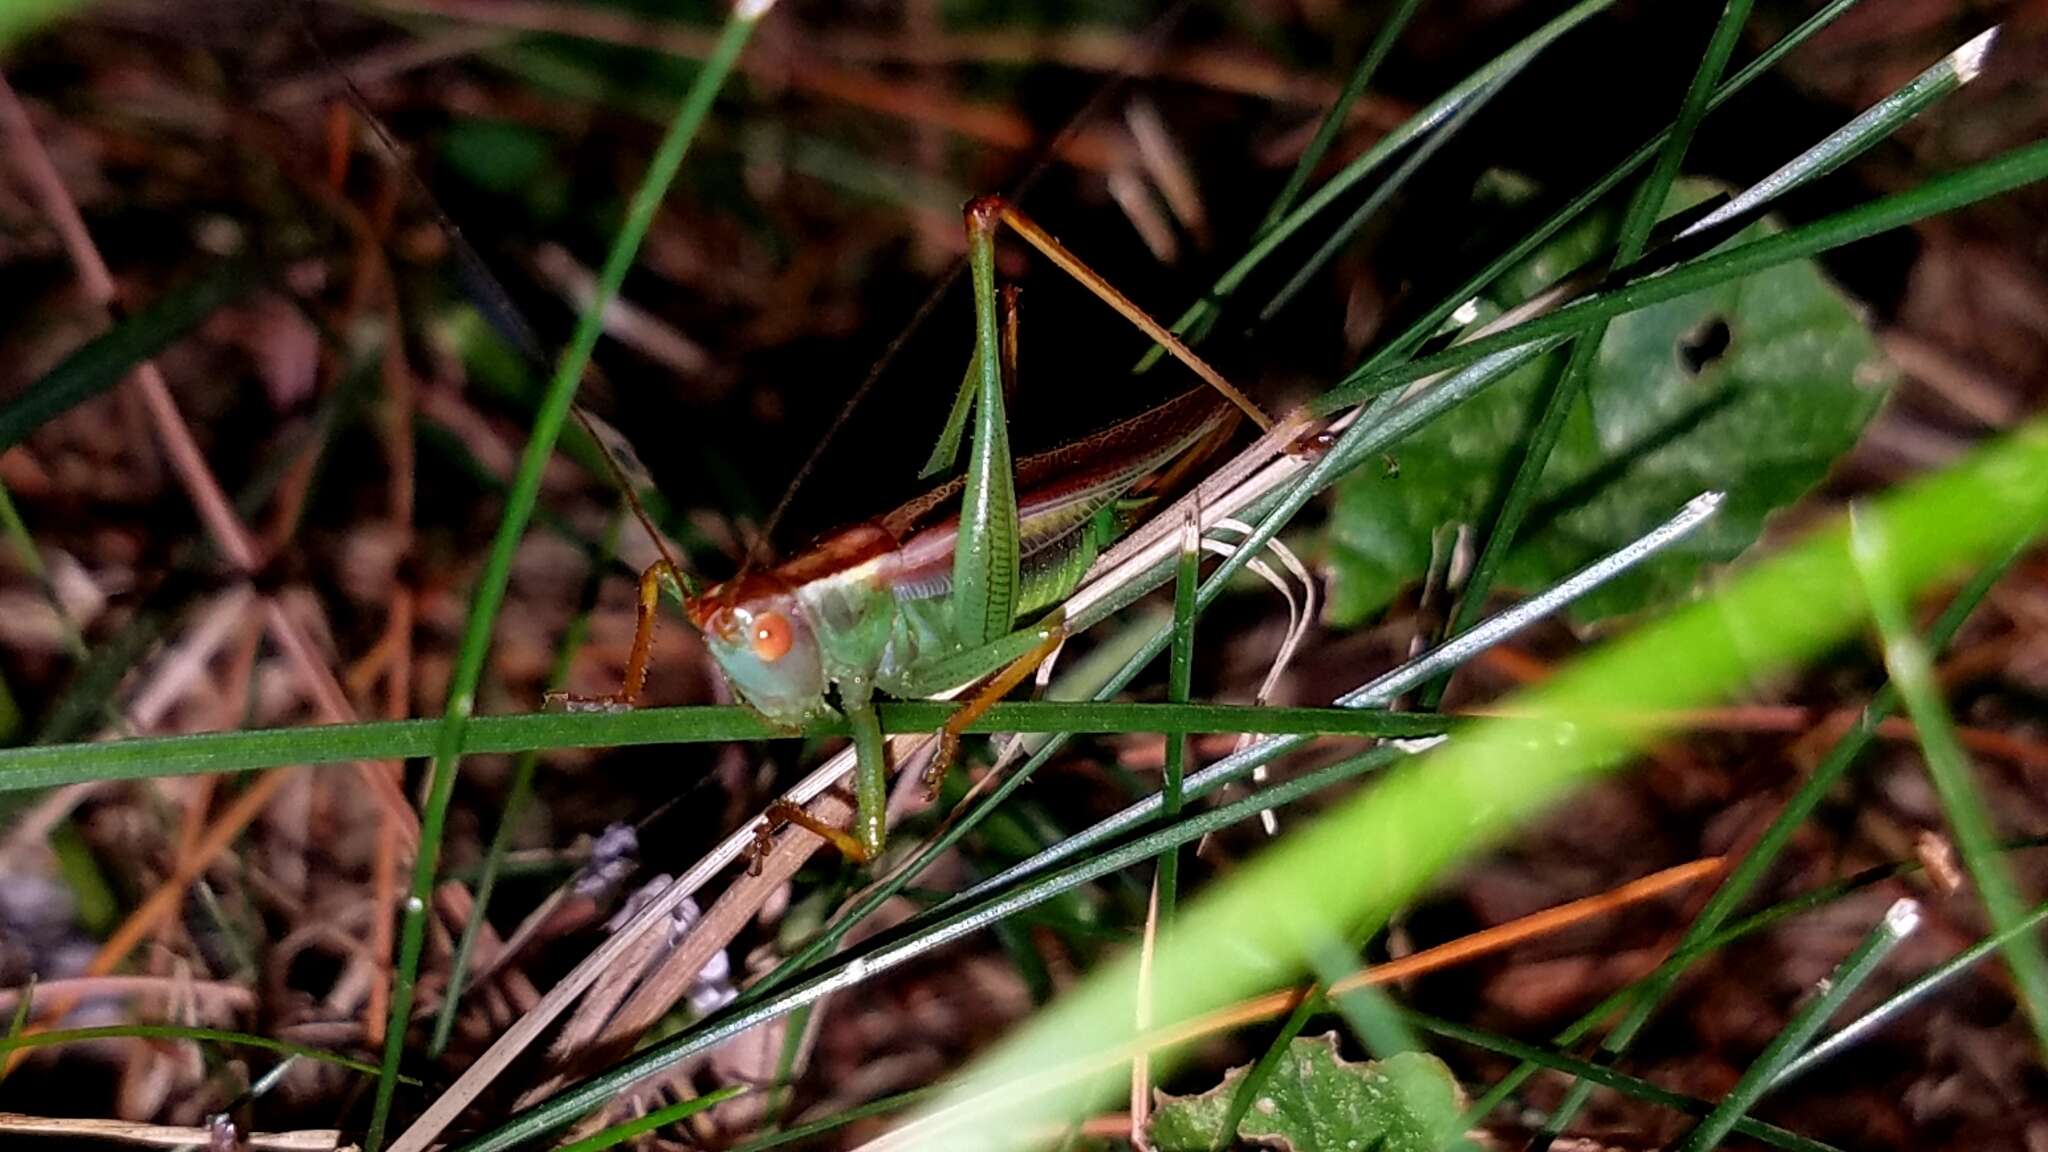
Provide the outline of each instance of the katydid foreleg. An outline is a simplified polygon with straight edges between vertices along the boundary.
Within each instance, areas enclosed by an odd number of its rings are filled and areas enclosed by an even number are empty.
[[[681,589],[686,586],[678,568],[667,559],[659,559],[645,568],[639,577],[635,630],[620,690],[612,694],[589,696],[550,691],[544,699],[544,706],[569,711],[617,711],[632,708],[645,686],[651,658],[660,597],[665,584]]]

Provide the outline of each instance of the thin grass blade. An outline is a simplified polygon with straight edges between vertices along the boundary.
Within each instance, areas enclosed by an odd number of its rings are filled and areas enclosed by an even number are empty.
[[[1363,226],[1405,186],[1410,178],[1454,138],[1522,71],[1520,63],[1475,93],[1450,120],[1424,138],[1386,179],[1380,182],[1260,309],[1256,321],[1261,325],[1269,322],[1350,243]]]
[[[487,913],[514,830],[532,794],[538,763],[537,748],[522,753],[514,763],[511,780],[474,889],[471,910],[456,946],[428,1048],[429,1057],[438,1058],[446,1049],[465,989],[465,983],[476,942],[487,921]],[[616,548],[622,519],[615,516],[586,578],[577,609],[561,637],[547,683],[548,692],[564,689],[576,652],[581,648],[603,579]]]
[[[1422,0],[1399,0],[1380,26],[1371,43],[1348,79],[1344,90],[1326,113],[1255,232],[1261,236],[1277,227],[1295,203],[1346,123],[1351,108],[1362,95],[1420,6]]]
[[[2039,141],[1923,184],[1758,240],[1678,265],[1668,272],[1571,303],[1551,313],[1396,367],[1357,369],[1312,405],[1318,412],[1336,412],[1397,387],[1466,365],[1537,338],[1570,334],[1589,322],[1631,312],[1787,262],[1819,254],[2048,179],[2048,141]]]
[[[1841,1006],[1918,926],[1921,917],[1916,901],[1900,899],[1848,957],[1820,985],[1820,993],[1799,1010],[1723,1098],[1719,1106],[1681,1141],[1676,1152],[1709,1152],[1735,1130],[1737,1122],[1755,1106],[1785,1066],[1802,1050]]]
[[[723,29],[712,54],[694,80],[631,201],[624,222],[601,271],[593,299],[583,313],[543,397],[471,604],[436,743],[409,897],[406,903],[383,1061],[364,1145],[367,1152],[381,1150],[395,1092],[397,1069],[406,1047],[427,915],[449,805],[482,670],[516,550],[537,502],[542,475],[574,401],[577,385],[602,332],[605,317],[698,130],[757,23],[772,5],[772,0],[742,0]]]
[[[1609,6],[1614,0],[1582,0],[1471,74],[1384,137],[1341,170],[1312,195],[1265,230],[1249,251],[1219,277],[1204,297],[1180,315],[1171,327],[1174,334],[1187,336],[1189,344],[1199,340],[1213,322],[1217,310],[1268,257],[1304,226],[1406,146],[1442,125],[1504,75],[1520,69],[1569,31]],[[1139,361],[1137,370],[1144,371],[1157,362],[1159,350],[1155,348]]]
[[[734,1085],[664,1107],[637,1119],[613,1126],[584,1139],[562,1146],[558,1152],[599,1152],[672,1124],[744,1094],[746,1086]]]
[[[431,754],[444,730],[442,720],[418,719],[146,738],[106,742],[0,749],[0,793],[89,781],[248,771],[283,765],[412,758]],[[1229,704],[1098,703],[1090,701],[1013,701],[997,704],[964,730],[972,735],[1003,732],[1112,734],[1161,731],[1173,726],[1196,733],[1270,732],[1408,738],[1441,734],[1453,721],[1443,715],[1370,713],[1334,708],[1255,707]],[[845,719],[816,721],[796,730],[776,727],[745,706],[694,706],[612,713],[531,713],[473,718],[465,751],[503,754],[534,750],[842,737],[852,732]],[[945,701],[890,701],[876,705],[885,729],[898,733],[935,732],[956,709]]]
[[[377,1075],[380,1067],[326,1050],[251,1034],[217,1029],[174,1025],[123,1024],[48,1031],[9,1036],[0,1040],[0,1056],[21,1049],[122,1038],[187,1040],[268,1051],[308,1059],[368,1075]],[[417,1080],[406,1078],[407,1084],[418,1084]]]
[[[1886,667],[1914,723],[1928,770],[1965,868],[1970,874],[1994,929],[2003,933],[2026,918],[2029,907],[1997,847],[1990,805],[1977,783],[1975,770],[1956,737],[1953,719],[1933,676],[1928,650],[1913,631],[1907,595],[1891,578],[1888,557],[1898,546],[1883,524],[1852,514],[1852,553],[1883,642]],[[2048,954],[2037,936],[2018,933],[2002,948],[2021,1001],[2043,1055],[2048,1057]]]
[[[1481,551],[1445,630],[1451,636],[1472,626],[1482,612],[1493,583],[1535,501],[1538,485],[1568,418],[1578,402],[1606,333],[1606,320],[1596,319],[1576,334],[1564,366],[1554,380],[1484,540]],[[1674,126],[1666,135],[1651,170],[1633,195],[1616,239],[1614,266],[1630,265],[1642,254],[1688,149],[1750,12],[1751,0],[1728,0],[1682,101]],[[1421,694],[1425,707],[1434,707],[1441,698],[1448,678],[1439,678]],[[1573,1111],[1568,1099],[1560,1113]]]
[[[2048,903],[2038,905],[2021,920],[1969,947],[1886,998],[1884,1002],[1798,1055],[1775,1074],[1769,1086],[1775,1089],[1875,1034],[1896,1018],[1908,1012],[1943,987],[2013,941],[2038,929],[2048,918]]]
[[[1924,72],[1791,161],[1680,232],[1679,239],[1709,232],[1730,222],[1752,217],[1771,201],[1800,186],[1826,175],[1881,141],[1933,105],[1967,85],[1979,75],[2000,31],[1995,25],[1947,55]]]
[[[1882,688],[1825,755],[1700,910],[1667,959],[1634,987],[1609,999],[1616,1002],[1597,1006],[1558,1034],[1555,1042],[1562,1047],[1573,1046],[1625,1006],[1627,1012],[1602,1041],[1602,1051],[1609,1059],[1625,1050],[1690,965],[1731,928],[1723,928],[1768,874],[1797,831],[1876,738],[1881,724],[1897,710],[1899,699],[1894,686]],[[2029,546],[2024,538],[1983,568],[1952,600],[1931,629],[1930,645],[1944,649],[1997,582]],[[1478,1122],[1539,1069],[1526,1062],[1501,1080],[1468,1109],[1467,1124]]]
[[[1687,1114],[1703,1116],[1712,1111],[1713,1103],[1669,1091],[1653,1083],[1618,1072],[1610,1066],[1581,1059],[1554,1048],[1541,1047],[1406,1009],[1403,1014],[1420,1030],[1487,1051],[1608,1088],[1626,1096]],[[1829,1145],[1745,1116],[1738,1119],[1733,1130],[1767,1145],[1793,1152],[1841,1152]]]
[[[1164,937],[1154,970],[1160,1021],[1189,1018],[1293,976],[1308,925],[1366,925],[1389,914],[1467,853],[1497,842],[1581,781],[1617,767],[1651,734],[1624,720],[1704,702],[1827,650],[1853,631],[1863,617],[1843,531],[1837,528],[1817,535],[1729,581],[1714,596],[1597,650],[1511,703],[1517,719],[1475,725],[1259,855],[1186,907],[1176,928]],[[1097,1079],[1015,1101],[1019,1078],[1116,1049],[1124,1042],[1132,975],[1128,958],[1101,969],[958,1082],[944,1099],[884,1145],[893,1149],[1006,1147],[1031,1126],[1088,1114],[1120,1088],[1121,1078]],[[1912,543],[1889,552],[1899,586],[1917,588],[1989,552],[2003,551],[2048,511],[2048,426],[2034,425],[1963,467],[1893,493],[1882,505],[1893,539]],[[1255,955],[1213,946],[1246,932],[1262,941]]]
[[[148,307],[115,324],[111,329],[80,347],[0,409],[0,452],[19,444],[40,426],[86,401],[113,389],[136,365],[150,359],[222,308],[236,301],[265,281],[257,268],[249,263],[232,263],[211,270],[165,293]]]

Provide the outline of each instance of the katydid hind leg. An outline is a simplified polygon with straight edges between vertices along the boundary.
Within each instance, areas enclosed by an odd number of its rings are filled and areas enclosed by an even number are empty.
[[[1020,583],[1019,529],[1012,459],[1008,439],[1003,389],[1002,354],[995,271],[994,234],[999,219],[986,200],[971,201],[965,213],[976,322],[975,362],[977,373],[972,440],[953,559],[952,604],[956,637],[967,647],[977,647],[1012,631]]]
[[[922,782],[929,796],[936,797],[946,774],[957,759],[964,731],[1046,662],[1067,638],[1063,621],[1057,612],[1052,619],[1032,629],[1020,631],[1005,639],[1030,638],[1028,650],[1010,660],[969,696],[963,706],[949,716],[939,731],[936,750],[924,773]]]
[[[1001,221],[1123,317],[1248,416],[1262,432],[1273,428],[1273,421],[1239,389],[1173,333],[1066,248],[1046,230],[1001,197],[987,196],[970,203],[970,237],[976,213],[991,221]]]

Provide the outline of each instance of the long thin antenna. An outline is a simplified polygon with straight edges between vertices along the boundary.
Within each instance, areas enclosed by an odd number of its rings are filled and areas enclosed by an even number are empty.
[[[302,0],[298,6],[301,31],[317,61],[337,79],[348,103],[375,137],[417,201],[424,206],[450,242],[461,280],[494,329],[503,334],[530,363],[545,372],[550,362],[535,333],[505,287],[411,164],[403,148],[370,106],[365,94],[328,54],[315,26],[317,0]],[[571,410],[597,449],[609,477],[661,557],[677,574],[684,571],[644,508],[632,482],[597,429],[591,416],[577,403]]]
[[[965,256],[955,261],[945,277],[929,293],[901,332],[891,341],[823,433],[747,547],[739,574],[743,575],[764,559],[759,552],[789,510],[797,493],[860,404],[961,277],[967,266]],[[1192,0],[1178,0],[1156,19],[1108,77],[1039,152],[1030,167],[1005,196],[1012,201],[1020,200],[1049,170],[1055,158],[1134,73],[1162,49],[1174,27],[1192,4]]]

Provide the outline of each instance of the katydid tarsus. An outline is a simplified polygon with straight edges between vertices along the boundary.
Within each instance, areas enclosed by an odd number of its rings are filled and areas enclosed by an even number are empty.
[[[558,697],[551,703],[574,709],[630,708],[645,683],[662,589],[671,585],[681,594],[686,614],[737,694],[771,720],[792,726],[832,713],[831,693],[850,723],[857,752],[854,826],[843,830],[779,800],[758,829],[756,861],[786,824],[807,828],[856,861],[872,860],[886,844],[886,747],[872,705],[872,693],[914,699],[988,678],[942,728],[924,783],[934,791],[956,754],[963,729],[1030,674],[1064,639],[1060,607],[1099,550],[1127,528],[1144,504],[1144,486],[1160,487],[1228,436],[1241,412],[1265,429],[1271,424],[1240,391],[1033,222],[998,197],[983,197],[964,210],[976,323],[975,351],[962,389],[974,423],[965,475],[882,517],[841,530],[791,560],[697,592],[669,560],[658,561],[642,573],[635,638],[620,692],[604,697]],[[1005,371],[1013,362],[1014,325],[1003,322],[994,275],[997,227],[1008,226],[1188,366],[1206,385],[1067,446],[1012,462],[1005,423]]]

